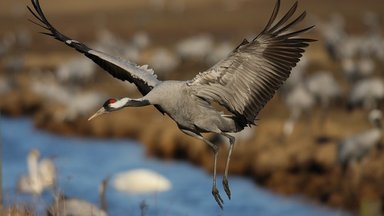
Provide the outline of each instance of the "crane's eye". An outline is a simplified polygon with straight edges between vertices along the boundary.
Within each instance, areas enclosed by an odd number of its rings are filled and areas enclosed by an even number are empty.
[[[116,102],[117,100],[114,98],[110,98],[112,99],[108,99],[103,105],[103,107],[107,107],[108,105]]]

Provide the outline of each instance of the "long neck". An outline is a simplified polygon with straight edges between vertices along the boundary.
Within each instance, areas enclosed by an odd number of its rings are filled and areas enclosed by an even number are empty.
[[[99,187],[99,194],[100,204],[100,208],[106,212],[108,211],[108,206],[106,194],[106,189],[109,181],[109,177],[107,177],[107,178],[103,180]]]
[[[37,163],[38,158],[34,155],[29,155],[27,159],[28,170],[30,178],[33,179],[37,179],[38,177],[38,161]]]
[[[137,107],[146,106],[151,104],[147,99],[141,98],[137,99],[133,99],[125,97],[126,98],[123,98],[113,104],[113,107],[117,108],[115,109],[120,109],[126,107]]]
[[[141,98],[137,99],[128,99],[127,104],[126,102],[125,107],[138,107],[150,105],[150,102],[148,100]]]
[[[31,186],[35,188],[37,190],[39,190],[41,187],[42,186],[39,178],[38,169],[38,157],[35,155],[29,155],[27,160],[28,166],[29,177],[31,182]]]

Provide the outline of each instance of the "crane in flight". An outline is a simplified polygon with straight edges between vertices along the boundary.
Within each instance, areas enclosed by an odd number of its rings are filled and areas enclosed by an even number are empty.
[[[51,36],[82,53],[114,77],[123,81],[127,81],[135,84],[143,97],[136,99],[125,97],[118,99],[108,99],[103,105],[89,120],[102,114],[119,110],[126,107],[138,107],[150,105],[154,105],[161,113],[166,114],[175,121],[179,129],[186,134],[201,140],[211,148],[214,154],[212,194],[219,206],[223,209],[223,201],[216,186],[216,166],[219,147],[203,137],[202,133],[215,133],[229,139],[229,147],[224,174],[222,181],[224,190],[230,200],[231,193],[228,183],[228,172],[232,150],[235,143],[235,138],[227,133],[238,132],[255,124],[258,113],[266,104],[289,76],[292,68],[295,67],[306,47],[314,40],[298,36],[314,27],[312,26],[298,30],[291,30],[294,26],[304,19],[306,15],[305,11],[296,17],[292,18],[297,9],[298,3],[294,4],[282,18],[276,20],[280,6],[280,0],[277,0],[270,19],[260,34],[250,41],[244,40],[225,58],[207,70],[198,74],[194,79],[186,81],[158,80],[153,70],[146,65],[140,66],[132,62],[112,56],[100,51],[94,50],[83,44],[64,35],[54,28],[44,15],[38,0],[31,0],[35,11],[27,7],[37,20],[36,24],[47,30],[44,34]],[[223,112],[212,104],[220,104],[227,112]]]

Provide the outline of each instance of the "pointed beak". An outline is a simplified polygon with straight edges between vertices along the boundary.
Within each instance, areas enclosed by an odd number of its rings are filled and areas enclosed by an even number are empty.
[[[107,113],[107,112],[104,107],[103,107],[99,109],[96,113],[91,116],[88,120],[89,121],[96,117],[105,113]]]

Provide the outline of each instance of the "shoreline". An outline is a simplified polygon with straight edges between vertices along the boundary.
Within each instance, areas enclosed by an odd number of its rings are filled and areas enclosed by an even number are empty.
[[[290,144],[290,140],[283,143],[278,142],[278,134],[271,129],[276,127],[276,120],[266,115],[256,127],[256,133],[247,141],[240,140],[235,144],[230,169],[229,182],[232,175],[238,175],[250,178],[257,184],[279,194],[288,195],[303,195],[318,203],[335,208],[339,208],[353,212],[358,211],[362,203],[380,199],[382,187],[380,181],[372,184],[372,179],[380,179],[380,174],[368,171],[376,166],[384,163],[381,158],[371,158],[365,172],[371,174],[364,177],[370,179],[369,181],[357,180],[352,171],[342,174],[339,166],[335,166],[336,162],[336,139],[330,139],[327,143],[317,144],[308,137],[298,138],[300,132],[305,126],[302,121],[298,127],[298,134],[294,134],[290,139],[295,140],[295,145]],[[169,118],[160,114],[153,107],[142,109],[127,109],[118,113],[103,116],[89,123],[85,118],[71,122],[59,124],[51,119],[52,115],[41,112],[37,113],[31,117],[36,128],[62,135],[108,138],[133,138],[143,145],[147,154],[153,157],[165,160],[185,160],[203,169],[208,172],[212,172],[212,152],[205,144],[183,134]],[[221,145],[218,164],[218,172],[223,173],[226,152],[226,145]],[[363,113],[355,112],[355,116],[363,119]],[[265,138],[269,136],[276,138],[271,141]],[[339,111],[335,116],[340,116],[343,111]],[[349,184],[343,184],[350,179]],[[262,136],[257,134],[267,134]]]

